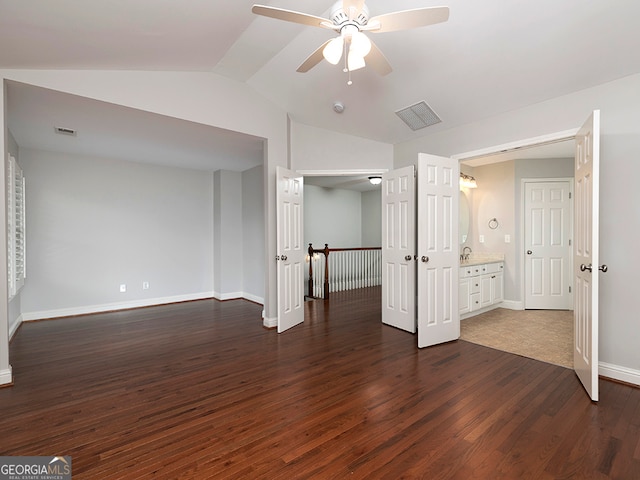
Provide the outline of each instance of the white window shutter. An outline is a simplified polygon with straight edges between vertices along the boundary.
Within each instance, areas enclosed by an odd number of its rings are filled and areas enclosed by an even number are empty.
[[[21,169],[13,156],[9,155],[7,182],[7,236],[8,262],[7,266],[9,290],[9,298],[14,297],[23,285],[26,275],[26,260],[25,241],[26,237],[25,198],[25,182],[23,173]]]

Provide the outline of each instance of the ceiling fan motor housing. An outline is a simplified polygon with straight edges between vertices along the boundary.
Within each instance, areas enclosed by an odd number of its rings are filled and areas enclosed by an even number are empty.
[[[369,12],[367,6],[363,5],[362,9],[355,15],[353,19],[350,19],[349,12],[344,12],[342,0],[335,3],[331,11],[330,19],[334,25],[339,27],[346,23],[352,23],[361,27],[366,25],[369,19]]]

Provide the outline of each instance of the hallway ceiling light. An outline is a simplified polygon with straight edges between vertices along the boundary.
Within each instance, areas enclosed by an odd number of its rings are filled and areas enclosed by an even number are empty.
[[[382,182],[382,177],[380,176],[369,176],[368,178],[371,184],[374,185],[380,185]]]

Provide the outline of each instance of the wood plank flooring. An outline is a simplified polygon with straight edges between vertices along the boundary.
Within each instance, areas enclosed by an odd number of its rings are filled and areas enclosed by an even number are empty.
[[[380,324],[379,291],[374,288],[333,294],[330,302],[306,302],[307,322],[281,335],[261,327],[260,306],[244,301],[204,301],[24,324],[10,345],[15,386],[0,390],[0,455],[72,455],[74,479],[214,478],[251,479],[397,479],[401,478],[452,479],[605,479],[640,479],[640,389],[601,380],[601,402],[591,403],[572,370],[461,341],[419,350],[415,336]]]

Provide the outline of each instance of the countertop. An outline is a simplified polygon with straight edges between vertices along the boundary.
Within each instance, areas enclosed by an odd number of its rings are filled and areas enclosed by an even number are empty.
[[[502,262],[504,261],[504,254],[497,254],[481,253],[475,254],[473,253],[469,255],[469,259],[460,262],[460,267],[491,263]]]

